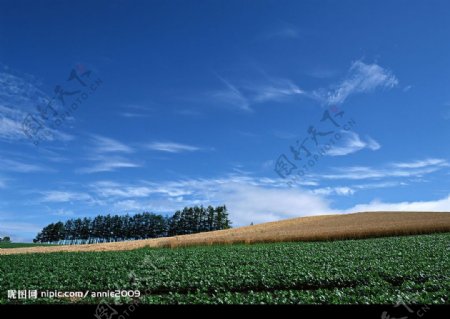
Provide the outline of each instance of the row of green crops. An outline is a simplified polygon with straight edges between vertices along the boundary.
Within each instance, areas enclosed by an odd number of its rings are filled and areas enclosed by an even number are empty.
[[[61,253],[0,256],[0,303],[46,303],[71,302],[65,299],[39,298],[35,300],[12,300],[7,298],[7,290],[74,291],[141,290],[140,301],[144,303],[172,304],[191,303],[268,303],[284,304],[289,303],[387,303],[392,304],[402,300],[406,302],[432,304],[449,303],[448,296],[450,292],[450,233],[443,234],[313,243],[285,243],[197,247],[173,249],[142,249],[131,251],[83,253]],[[71,301],[97,304],[101,299],[88,297]],[[130,297],[121,298],[118,302],[132,302]]]

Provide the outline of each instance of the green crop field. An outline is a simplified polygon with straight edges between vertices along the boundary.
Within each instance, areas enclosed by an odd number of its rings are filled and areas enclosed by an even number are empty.
[[[154,249],[147,248],[131,251],[109,252],[32,254],[0,256],[0,303],[98,303],[102,299],[89,296],[91,291],[140,290],[140,302],[151,304],[195,304],[199,303],[214,304],[295,304],[299,303],[316,304],[350,304],[383,303],[392,304],[401,300],[412,303],[439,304],[449,303],[450,285],[450,233],[441,234],[327,242],[307,242],[195,247],[171,249],[166,248]],[[12,300],[7,298],[7,290],[34,289],[41,291],[89,291],[86,298],[59,299],[41,298],[33,300]],[[117,300],[105,299],[109,302],[132,302],[131,298],[123,297]]]

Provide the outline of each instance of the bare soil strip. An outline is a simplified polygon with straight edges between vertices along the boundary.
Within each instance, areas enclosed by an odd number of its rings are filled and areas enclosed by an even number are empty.
[[[0,255],[28,253],[75,252],[131,250],[146,247],[166,247],[170,248],[205,245],[246,243],[244,244],[293,241],[315,241],[349,239],[357,239],[377,237],[410,235],[443,232],[450,232],[450,212],[366,212],[360,213],[303,217],[286,220],[224,230],[188,235],[123,242],[95,244],[62,246],[48,246],[5,249],[0,249]]]

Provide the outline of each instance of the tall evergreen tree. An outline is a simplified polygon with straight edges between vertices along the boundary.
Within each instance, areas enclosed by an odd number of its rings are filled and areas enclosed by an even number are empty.
[[[71,241],[78,240],[89,241],[93,239],[104,241],[114,241],[130,239],[137,239],[152,238],[196,233],[200,232],[231,228],[231,224],[226,207],[225,205],[216,207],[209,206],[205,209],[203,206],[187,207],[177,211],[170,217],[166,217],[147,212],[131,216],[127,215],[100,215],[93,218],[82,218],[70,219],[65,222],[52,223],[44,227],[37,235],[33,242],[55,242],[63,239]]]

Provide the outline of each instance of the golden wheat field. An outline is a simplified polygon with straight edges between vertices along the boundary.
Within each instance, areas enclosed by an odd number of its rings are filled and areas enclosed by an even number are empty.
[[[315,241],[349,239],[357,239],[374,237],[395,236],[434,233],[439,232],[450,232],[450,212],[362,212],[358,213],[335,215],[326,215],[296,218],[231,229],[171,237],[160,238],[122,242],[95,244],[63,246],[29,247],[24,248],[0,249],[0,255],[26,253],[72,252],[105,251],[129,250],[146,247],[167,247],[171,248],[201,245],[230,244],[246,243],[244,244],[295,241]]]

